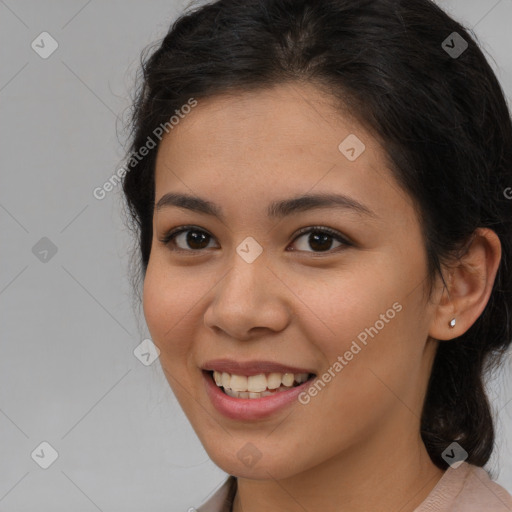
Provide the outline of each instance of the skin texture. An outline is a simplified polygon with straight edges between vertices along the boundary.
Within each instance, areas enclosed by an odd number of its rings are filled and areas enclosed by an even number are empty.
[[[463,334],[479,316],[488,300],[500,258],[500,241],[491,230],[479,230],[463,261],[447,269],[448,294],[439,278],[429,301],[426,292],[426,255],[419,221],[411,198],[399,187],[388,169],[384,149],[362,126],[336,110],[331,99],[309,84],[289,83],[267,90],[199,100],[198,105],[163,139],[157,152],[155,202],[170,191],[200,196],[223,208],[224,220],[173,206],[154,211],[152,248],[144,284],[143,303],[145,317],[168,382],[211,459],[226,472],[239,477],[234,512],[278,511],[411,511],[423,501],[444,473],[431,462],[418,432],[421,410],[438,340],[449,340]],[[241,361],[268,360],[309,369],[320,376],[329,369],[364,329],[374,325],[396,301],[403,307],[306,406],[296,402],[263,420],[239,421],[226,418],[214,408],[205,391],[200,368],[207,360],[228,357]],[[280,219],[266,217],[268,203],[308,193],[344,193],[370,208],[374,217],[338,207],[305,211]],[[298,229],[313,226],[330,227],[354,243],[346,247],[332,237],[331,249],[320,252],[308,234],[297,235]],[[167,245],[160,241],[169,229],[190,224],[210,235],[203,250],[189,247],[185,234]],[[355,161],[348,160],[337,147],[350,134],[355,134],[367,147]],[[235,248],[250,235],[264,250],[253,263],[245,262]],[[250,441],[262,456],[251,468],[236,456]],[[458,320],[454,329],[448,326],[453,316]]]

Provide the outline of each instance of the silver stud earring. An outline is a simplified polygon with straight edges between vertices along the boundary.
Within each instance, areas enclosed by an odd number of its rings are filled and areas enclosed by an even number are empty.
[[[449,323],[450,327],[452,328],[454,327],[456,323],[456,319],[454,317]]]

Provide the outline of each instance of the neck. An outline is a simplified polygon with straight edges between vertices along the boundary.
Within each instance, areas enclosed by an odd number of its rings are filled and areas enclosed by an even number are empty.
[[[254,480],[246,478],[237,478],[237,491],[233,506],[233,512],[258,512],[262,510],[269,512],[286,510],[290,512],[304,512],[304,510],[321,510],[325,512],[366,512],[370,509],[374,512],[388,512],[393,509],[402,512],[412,512],[422,503],[445,472],[433,464],[419,435],[397,435],[398,430],[395,425],[388,425],[388,436],[380,427],[376,437],[363,442],[320,464],[293,476],[281,479]]]

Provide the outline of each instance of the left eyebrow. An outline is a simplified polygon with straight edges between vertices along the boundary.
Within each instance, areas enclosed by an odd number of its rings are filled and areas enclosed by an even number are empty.
[[[267,209],[267,216],[275,218],[282,218],[297,213],[316,209],[335,208],[352,211],[370,217],[379,218],[369,207],[350,197],[342,194],[309,194],[283,200],[272,202]],[[212,202],[199,197],[180,193],[167,193],[161,197],[155,206],[155,210],[159,211],[164,208],[173,206],[216,217],[221,221],[225,221],[224,215],[221,208]]]

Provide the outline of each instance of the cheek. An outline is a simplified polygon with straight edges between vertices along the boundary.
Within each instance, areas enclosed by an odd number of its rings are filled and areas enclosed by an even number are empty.
[[[187,286],[183,286],[183,281],[176,270],[172,270],[157,261],[150,259],[143,287],[143,308],[145,319],[153,341],[161,351],[161,359],[166,360],[166,354],[171,352],[175,358],[179,351],[186,352],[187,344],[192,339],[187,334],[187,319],[192,306],[197,299]]]
[[[420,391],[423,366],[423,334],[411,317],[418,318],[417,302],[421,299],[420,292],[406,296],[390,284],[384,286],[378,288],[360,289],[357,304],[351,301],[342,302],[346,310],[339,310],[331,325],[337,336],[322,340],[317,338],[320,349],[327,358],[325,372],[319,378],[327,382],[331,392],[318,394],[318,409],[329,410],[332,418],[346,423],[347,432],[363,432],[376,427],[384,418],[399,414],[405,403],[413,410],[417,401],[416,393]],[[319,419],[317,427],[321,428],[322,423]]]
[[[162,341],[164,331],[165,311],[169,311],[168,307],[172,307],[172,299],[166,291],[166,286],[162,283],[161,274],[158,269],[158,267],[154,262],[154,260],[150,259],[144,280],[143,291],[143,306],[144,316],[152,337],[153,341],[160,348]]]
[[[399,283],[391,269],[387,267],[382,273],[378,273],[378,266],[374,263],[371,268],[365,268],[362,264],[349,266],[346,270],[333,271],[319,280],[319,273],[307,273],[287,279],[287,283],[297,298],[296,303],[299,313],[296,317],[307,339],[320,346],[323,353],[332,357],[342,353],[350,347],[351,341],[378,321],[382,331],[387,330],[396,312],[391,306],[403,296]],[[385,315],[387,310],[391,310],[386,318],[390,322],[384,324],[380,317],[381,313]],[[375,260],[380,259],[377,254]]]
[[[300,288],[296,288],[297,294],[306,305],[297,319],[306,338],[315,345],[321,354],[324,368],[335,374],[333,389],[339,385],[351,390],[349,395],[359,395],[353,389],[367,390],[374,395],[387,391],[377,377],[384,378],[389,385],[404,383],[410,368],[419,366],[422,352],[421,332],[417,324],[421,317],[421,286],[411,292],[411,277],[420,275],[419,269],[395,257],[387,258],[378,254],[370,269],[361,267],[339,275],[333,274],[331,278],[320,283],[311,279],[303,279]]]
[[[159,361],[165,376],[174,394],[184,410],[188,410],[190,396],[184,389],[182,383],[186,383],[190,389],[191,384],[190,373],[192,348],[194,337],[191,326],[200,324],[192,319],[193,305],[197,302],[197,298],[183,293],[186,288],[177,272],[157,263],[154,259],[148,266],[143,288],[143,309],[146,322],[153,342],[160,350]]]

